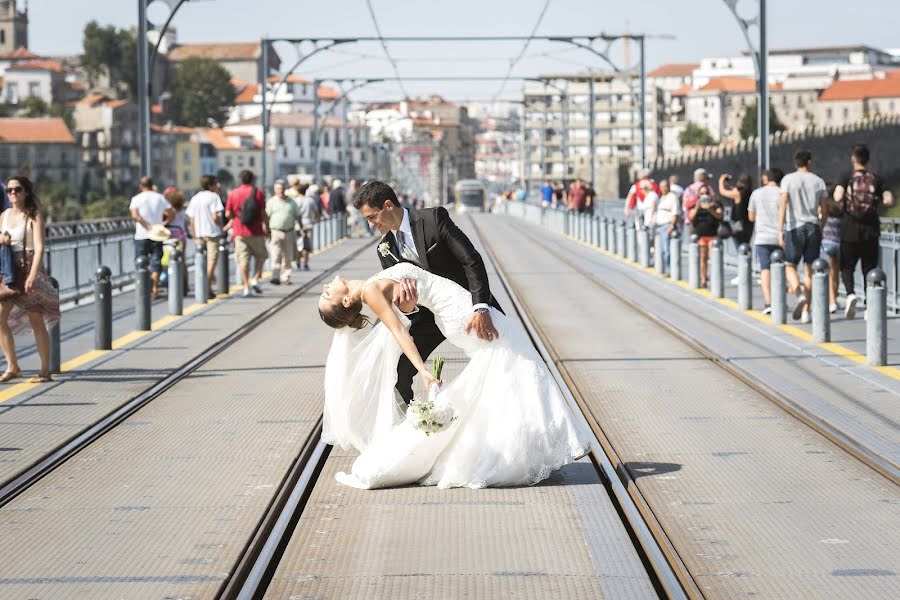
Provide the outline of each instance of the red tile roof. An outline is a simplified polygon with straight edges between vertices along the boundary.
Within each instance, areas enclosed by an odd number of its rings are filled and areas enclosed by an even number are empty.
[[[32,60],[11,65],[7,70],[42,70],[60,73],[66,72],[69,70],[58,62],[51,59],[43,59],[39,60]]]
[[[248,42],[246,43],[218,43],[196,44],[180,44],[168,52],[168,58],[173,61],[180,61],[192,57],[208,58],[219,60],[256,60],[260,54],[260,42]]]
[[[0,118],[0,141],[8,143],[75,143],[75,138],[64,122],[62,118],[41,117],[43,118]]]
[[[883,79],[857,80],[840,80],[835,82],[821,93],[818,100],[825,101],[860,100],[871,98],[900,98],[900,76],[889,76]]]
[[[320,86],[318,90],[318,95],[319,99],[324,100],[335,100],[341,97],[342,93],[332,87],[326,86]]]
[[[17,59],[22,60],[28,60],[39,59],[40,56],[30,51],[27,48],[21,47],[12,51],[0,54],[0,60],[13,60]]]
[[[757,84],[756,80],[752,78],[728,76],[711,78],[708,83],[701,87],[698,91],[717,91],[729,93],[755,93],[757,89]],[[770,91],[783,91],[783,85],[781,82],[768,85]]]
[[[246,83],[232,78],[231,83],[234,87],[237,94],[235,100],[235,104],[253,104],[255,101],[255,95],[258,93],[257,85]]]
[[[238,137],[253,137],[252,133],[240,131],[226,131],[222,129],[207,129],[202,131],[208,141],[212,145],[218,150],[250,150],[250,148],[243,147],[231,141],[229,138]],[[261,149],[261,143],[254,139],[253,144],[253,148]]]
[[[688,83],[683,85],[677,89],[671,92],[671,96],[684,96],[693,90],[692,84]]]
[[[697,63],[674,63],[670,64],[665,64],[647,73],[647,77],[684,77],[691,76],[694,70],[695,70],[701,66]]]
[[[297,75],[292,74],[285,79],[286,83],[290,83],[309,84],[313,82]],[[277,83],[281,81],[281,76],[273,75],[268,78],[268,83]]]

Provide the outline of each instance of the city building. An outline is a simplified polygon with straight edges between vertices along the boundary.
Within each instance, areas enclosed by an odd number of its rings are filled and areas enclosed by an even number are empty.
[[[202,130],[203,137],[215,152],[217,159],[217,169],[214,174],[218,176],[225,189],[238,185],[240,172],[245,169],[251,170],[258,176],[260,172],[261,143],[250,132],[238,130],[234,130],[230,129],[208,129]],[[206,168],[212,166],[211,161],[207,161],[202,167]]]
[[[228,43],[177,44],[173,37],[168,41],[166,57],[173,67],[188,58],[195,57],[212,59],[229,71],[233,79],[258,85],[261,80],[260,76],[262,51],[260,42]],[[269,45],[269,69],[276,70],[280,68],[280,59],[274,49]]]
[[[821,93],[818,100],[816,123],[826,126],[853,122],[879,115],[900,114],[900,71],[882,72],[879,76],[869,80],[844,80],[836,81]]]
[[[289,75],[282,84],[280,76],[271,76],[268,81],[269,86],[266,97],[271,113],[296,113],[300,112],[311,113],[314,108],[314,82],[296,75]],[[262,116],[262,95],[257,84],[246,83],[234,79],[232,82],[237,92],[236,105],[229,116],[228,125]],[[341,93],[333,87],[320,84],[318,90],[318,98],[320,102],[320,115],[328,111],[332,103],[341,98]]]
[[[80,182],[80,162],[78,154],[79,149],[75,138],[61,118],[0,118],[0,171],[7,176],[17,173],[24,173],[36,181],[46,180],[68,184],[75,191]]]
[[[23,10],[19,10],[17,0],[0,0],[0,53],[8,53],[19,49],[28,47],[28,12],[27,1]]]
[[[4,74],[3,93],[3,101],[9,105],[16,105],[30,97],[35,97],[39,98],[48,104],[64,103],[76,100],[82,95],[80,91],[72,87],[68,81],[71,74],[74,80],[75,74],[58,62],[51,59],[37,59],[26,61],[18,61],[7,67]]]

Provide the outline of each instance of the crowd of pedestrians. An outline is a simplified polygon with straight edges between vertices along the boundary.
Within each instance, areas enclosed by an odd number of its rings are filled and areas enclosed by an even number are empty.
[[[554,182],[550,180],[545,180],[540,190],[542,207],[565,208],[581,213],[592,214],[595,206],[596,196],[593,185],[577,177],[570,185],[566,186],[559,182]]]
[[[846,296],[844,311],[846,319],[854,319],[859,301],[854,280],[857,264],[861,264],[863,278],[878,265],[880,228],[879,209],[894,204],[893,194],[878,175],[868,170],[870,151],[864,144],[857,144],[851,151],[849,172],[834,177],[831,185],[814,172],[813,157],[807,149],[798,149],[793,156],[794,170],[788,174],[777,168],[771,168],[763,173],[760,187],[754,189],[752,177],[744,173],[735,179],[731,174],[721,174],[715,187],[711,185],[710,176],[704,168],[695,169],[692,183],[682,190],[675,175],[657,184],[646,170],[639,173],[626,198],[625,214],[634,216],[635,227],[650,229],[650,240],[661,239],[664,266],[668,268],[669,237],[682,225],[686,236],[697,235],[700,252],[701,286],[708,286],[707,265],[710,245],[717,239],[731,238],[737,250],[742,244],[752,244],[760,271],[760,283],[765,301],[764,314],[771,311],[771,283],[770,270],[773,251],[780,250],[783,254],[788,291],[794,298],[792,318],[808,324],[813,262],[820,257],[828,261],[830,313],[837,312],[839,284],[843,283]],[[544,183],[542,200],[548,197]]]

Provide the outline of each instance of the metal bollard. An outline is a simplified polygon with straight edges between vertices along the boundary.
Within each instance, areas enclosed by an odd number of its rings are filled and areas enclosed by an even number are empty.
[[[230,270],[228,244],[224,235],[219,241],[219,251],[216,266],[216,280],[217,286],[216,293],[220,295],[228,294],[230,287]]]
[[[650,265],[650,250],[649,231],[646,227],[642,227],[637,231],[638,243],[638,253],[640,265],[644,268],[648,268]]]
[[[135,303],[137,320],[136,329],[142,331],[149,331],[151,328],[151,275],[149,269],[150,262],[148,257],[144,256],[139,256],[135,261],[136,268],[135,281]]]
[[[721,238],[717,238],[711,243],[710,253],[709,280],[712,297],[718,299],[724,297],[724,250]]]
[[[194,297],[196,302],[201,304],[206,303],[209,299],[209,292],[208,269],[207,254],[205,242],[197,243],[194,259]]]
[[[60,320],[56,320],[51,328],[48,330],[50,343],[49,362],[50,373],[57,374],[61,372],[61,347],[60,324]],[[58,292],[59,286],[57,279],[51,277],[49,280],[53,288]]]
[[[608,244],[607,221],[606,217],[602,217],[598,219],[599,237],[599,246],[605,250],[609,250]]]
[[[697,234],[691,235],[688,253],[688,275],[689,287],[692,289],[698,289],[700,286],[700,255]]]
[[[174,249],[169,258],[168,273],[168,305],[170,315],[182,315],[183,311],[183,289],[182,266],[182,256],[181,252]]]
[[[607,222],[607,237],[608,249],[610,253],[615,253],[617,250],[616,240],[617,230],[617,226],[614,218],[609,218]]]
[[[618,222],[616,229],[616,254],[624,258],[626,253],[625,245],[627,223],[623,220]]]
[[[830,342],[829,284],[830,286],[829,264],[825,259],[819,258],[813,261],[812,268],[811,311],[813,341],[817,343]]]
[[[784,256],[783,251],[776,249],[771,254],[770,278],[771,280],[771,316],[773,324],[784,324],[786,321],[786,295],[787,291],[785,271]]]
[[[738,301],[739,309],[743,311],[752,309],[752,264],[751,248],[749,244],[743,243],[739,246],[738,253]]]
[[[637,237],[635,227],[628,223],[626,226],[626,238],[625,236],[626,245],[625,249],[626,253],[626,260],[633,262],[637,259]]]
[[[669,241],[670,245],[670,276],[673,281],[681,281],[681,238],[677,228],[675,229],[672,234]]]
[[[96,271],[95,294],[95,331],[94,346],[96,350],[112,350],[112,294],[111,271],[108,267],[101,265]]]
[[[591,217],[589,221],[590,233],[590,241],[591,245],[595,247],[599,247],[599,236],[600,238],[599,229],[599,217]]]
[[[879,268],[875,268],[867,274],[866,303],[866,339],[867,363],[872,366],[884,366],[887,362],[887,329],[886,325],[887,311],[886,300],[887,296],[885,272]]]

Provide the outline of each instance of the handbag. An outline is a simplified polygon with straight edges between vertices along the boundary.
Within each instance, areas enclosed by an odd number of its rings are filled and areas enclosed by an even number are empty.
[[[7,300],[19,294],[19,290],[15,288],[15,270],[13,254],[11,246],[7,245],[0,245],[0,301]]]
[[[718,227],[717,236],[721,239],[726,239],[732,237],[732,228],[730,224],[726,221],[721,221]]]

